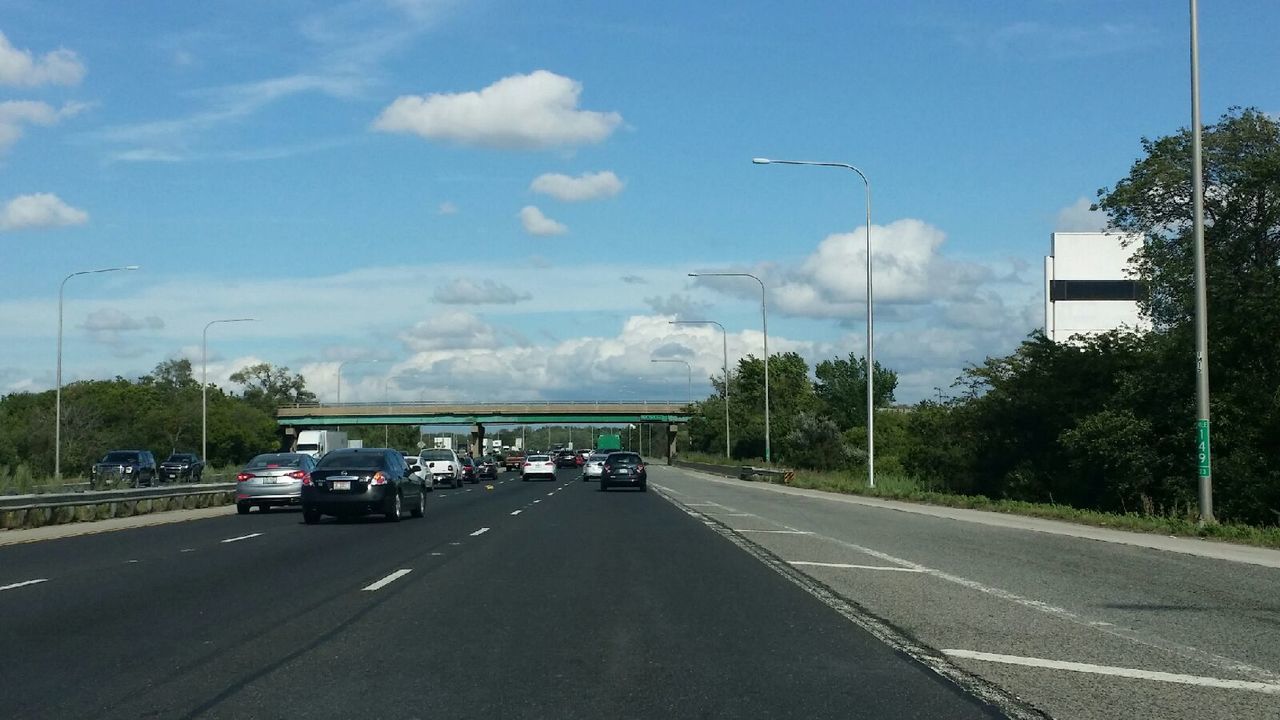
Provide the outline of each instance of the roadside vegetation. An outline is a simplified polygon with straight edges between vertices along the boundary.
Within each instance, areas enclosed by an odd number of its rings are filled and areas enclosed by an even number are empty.
[[[1143,334],[1123,330],[1059,345],[1034,332],[1011,355],[990,358],[965,370],[950,389],[952,394],[905,407],[892,406],[897,374],[876,364],[876,491],[865,489],[865,361],[853,354],[808,367],[797,354],[771,355],[772,443],[775,462],[797,469],[800,486],[1050,517],[1107,526],[1280,545],[1280,307],[1280,123],[1260,111],[1236,109],[1204,130],[1213,473],[1217,525],[1198,527],[1195,413],[1189,132],[1142,142],[1144,154],[1114,187],[1100,190],[1096,207],[1107,212],[1112,230],[1146,236],[1133,270],[1147,292],[1140,305],[1154,328]],[[748,356],[730,374],[734,458],[743,459],[763,456],[763,362]],[[725,378],[715,378],[717,394],[696,404],[701,411],[690,424],[691,447],[709,462],[723,461],[724,405],[719,396]]]

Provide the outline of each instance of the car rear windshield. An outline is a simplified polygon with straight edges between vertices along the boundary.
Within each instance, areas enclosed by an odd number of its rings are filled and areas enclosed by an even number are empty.
[[[527,457],[528,462],[546,462],[550,461],[550,456],[546,455],[532,455]]]
[[[134,462],[138,460],[138,453],[134,452],[111,452],[106,455],[101,462],[114,463]]]
[[[421,459],[429,461],[435,461],[454,460],[453,455],[450,451],[444,450],[428,450],[422,452]]]
[[[359,452],[331,452],[323,457],[317,465],[317,469],[357,469],[362,470],[366,469],[373,470],[384,469],[385,459],[384,454],[380,452],[363,453]]]
[[[608,458],[609,462],[616,465],[637,465],[641,463],[641,458],[636,454],[627,453],[627,454],[620,453],[610,454]]]
[[[300,467],[302,463],[301,456],[290,454],[264,454],[255,457],[246,465],[246,469],[263,469],[275,467]]]

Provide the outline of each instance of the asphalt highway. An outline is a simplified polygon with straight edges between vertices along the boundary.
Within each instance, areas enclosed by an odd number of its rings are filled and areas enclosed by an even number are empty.
[[[296,510],[219,517],[0,547],[0,714],[7,718],[352,718],[966,718],[1034,715],[1014,698],[939,658],[922,658],[904,650],[895,634],[865,623],[818,587],[808,586],[708,519],[652,491],[600,491],[565,469],[555,482],[524,482],[508,473],[497,483],[431,493],[425,519],[326,521],[307,527]],[[655,469],[651,482],[675,479],[674,470]]]

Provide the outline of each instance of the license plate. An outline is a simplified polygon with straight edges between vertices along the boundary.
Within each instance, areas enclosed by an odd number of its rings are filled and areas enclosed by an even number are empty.
[[[351,481],[334,481],[332,484],[332,490],[338,491],[336,490],[349,491],[351,488]]]
[[[280,483],[280,480],[277,478],[265,478],[265,484],[270,485],[275,485]]]

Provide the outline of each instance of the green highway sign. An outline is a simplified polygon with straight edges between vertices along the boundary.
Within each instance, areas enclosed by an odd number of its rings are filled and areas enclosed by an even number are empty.
[[[1199,477],[1211,477],[1210,441],[1209,420],[1205,419],[1197,420],[1197,439],[1198,473]]]

